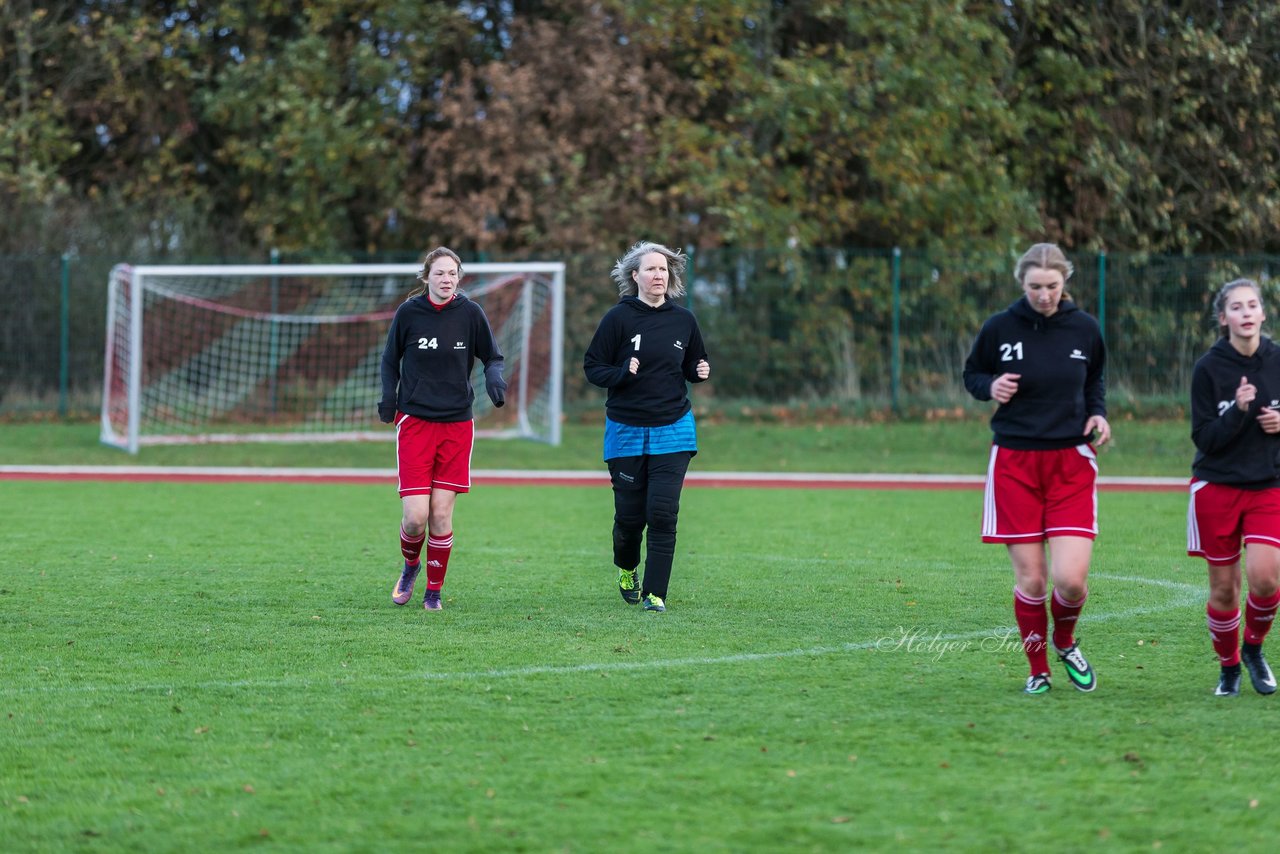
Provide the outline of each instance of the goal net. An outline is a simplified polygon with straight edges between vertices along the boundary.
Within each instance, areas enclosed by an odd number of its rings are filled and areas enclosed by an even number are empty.
[[[346,265],[116,266],[110,274],[101,429],[102,442],[136,453],[141,445],[265,441],[333,441],[394,438],[394,431],[378,421],[376,407],[381,395],[380,364],[389,325],[396,309],[417,285],[417,264]],[[530,438],[559,445],[562,381],[564,265],[559,263],[474,264],[465,264],[461,290],[484,308],[505,358],[506,406],[494,409],[485,393],[481,365],[472,371],[477,436]]]

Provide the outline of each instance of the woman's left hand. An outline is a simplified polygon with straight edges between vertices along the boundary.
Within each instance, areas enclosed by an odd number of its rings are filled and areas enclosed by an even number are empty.
[[[1261,407],[1257,419],[1261,427],[1265,433],[1272,434],[1280,433],[1280,410],[1270,407]]]
[[[1088,437],[1096,430],[1098,434],[1096,441],[1096,445],[1102,445],[1107,443],[1111,437],[1111,430],[1108,422],[1104,416],[1099,415],[1095,415],[1090,417],[1086,423],[1083,434],[1084,436]]]
[[[710,366],[708,361],[704,359],[699,361],[696,366],[695,372],[699,379],[706,380],[710,374]]]

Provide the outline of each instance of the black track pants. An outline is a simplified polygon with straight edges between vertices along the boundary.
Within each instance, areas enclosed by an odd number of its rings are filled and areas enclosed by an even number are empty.
[[[615,458],[608,461],[614,493],[615,511],[613,534],[615,564],[624,569],[634,569],[639,565],[642,539],[646,526],[648,533],[642,593],[652,593],[661,598],[666,597],[674,558],[680,497],[684,481],[692,456],[691,451],[666,454]]]

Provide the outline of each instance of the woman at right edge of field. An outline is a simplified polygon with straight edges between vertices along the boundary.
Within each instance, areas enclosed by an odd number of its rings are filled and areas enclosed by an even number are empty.
[[[1252,279],[1236,279],[1221,287],[1212,305],[1222,335],[1195,364],[1191,384],[1191,435],[1195,446],[1187,524],[1187,554],[1204,558],[1208,564],[1209,594],[1206,609],[1208,629],[1221,669],[1215,696],[1238,696],[1242,662],[1257,693],[1274,694],[1277,682],[1261,650],[1280,603],[1280,347],[1260,333],[1265,316],[1260,288]],[[1241,552],[1242,541],[1247,592],[1242,646],[1240,636]]]
[[[1034,244],[1015,264],[1014,275],[1024,296],[984,322],[964,366],[964,383],[974,398],[1000,403],[990,421],[993,434],[982,513],[982,541],[1006,544],[1014,572],[1014,615],[1030,670],[1024,692],[1043,695],[1052,688],[1048,664],[1049,614],[1053,616],[1052,646],[1074,688],[1089,693],[1097,688],[1096,674],[1080,650],[1073,632],[1087,596],[1087,579],[1097,527],[1097,457],[1090,440],[1096,431],[1098,446],[1109,441],[1111,432],[1105,414],[1105,347],[1098,322],[1076,306],[1064,290],[1074,267],[1056,244]]]

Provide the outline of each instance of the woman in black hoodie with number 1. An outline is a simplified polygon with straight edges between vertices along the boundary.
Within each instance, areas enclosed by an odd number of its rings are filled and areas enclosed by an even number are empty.
[[[664,613],[675,550],[680,497],[690,461],[697,452],[696,426],[687,384],[707,381],[712,368],[694,313],[673,301],[684,294],[685,255],[660,244],[642,241],[632,246],[610,271],[621,299],[602,318],[584,356],[584,374],[592,384],[607,389],[604,450],[614,492],[613,552],[621,597],[629,604],[642,603],[646,612]],[[644,575],[638,576],[642,538],[646,546]]]

